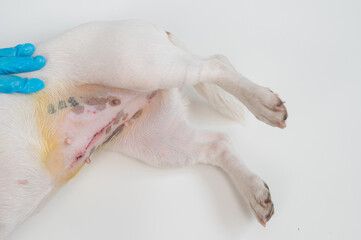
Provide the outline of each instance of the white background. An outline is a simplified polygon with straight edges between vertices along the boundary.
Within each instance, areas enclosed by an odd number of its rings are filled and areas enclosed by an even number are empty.
[[[361,33],[361,3],[356,0],[304,0],[194,1],[190,0],[174,1],[94,0],[28,1],[0,0],[0,48],[27,42],[39,42],[55,36],[64,31],[83,23],[96,20],[118,20],[130,18],[146,19],[175,34],[195,53],[205,56],[221,53],[227,56],[240,72],[255,82],[271,88],[285,100],[289,111],[288,128],[282,130],[266,126],[247,113],[246,123],[241,125],[221,116],[198,97],[193,95],[190,110],[190,121],[199,128],[216,129],[229,133],[247,164],[263,177],[270,186],[275,207],[275,214],[265,229],[259,225],[225,174],[215,168],[201,165],[182,169],[162,170],[152,168],[118,153],[105,152],[95,154],[90,165],[84,167],[77,177],[72,180],[36,215],[19,227],[10,240],[117,239],[173,239],[357,239],[361,239],[360,227],[361,199],[361,126]]]

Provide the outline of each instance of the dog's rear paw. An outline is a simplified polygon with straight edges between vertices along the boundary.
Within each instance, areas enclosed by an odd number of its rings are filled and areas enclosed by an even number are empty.
[[[286,127],[285,119],[286,120],[288,116],[286,108],[283,101],[279,98],[277,94],[274,93],[270,90],[266,88],[257,86],[250,94],[247,99],[247,104],[246,104],[250,111],[254,114],[256,118],[272,126],[282,128]]]
[[[262,226],[266,227],[266,224],[270,219],[274,213],[274,207],[273,203],[271,199],[270,191],[268,185],[261,180],[261,179],[257,177],[257,178],[251,181],[248,199],[249,203],[255,214],[257,218],[257,219]]]

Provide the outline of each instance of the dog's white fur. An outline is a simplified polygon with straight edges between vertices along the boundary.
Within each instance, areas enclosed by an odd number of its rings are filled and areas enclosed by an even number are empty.
[[[45,134],[53,136],[51,132],[69,126],[64,124],[67,120],[61,117],[50,118],[41,113],[50,101],[66,96],[78,89],[88,90],[79,86],[92,86],[92,91],[112,91],[112,89],[124,89],[138,94],[139,100],[156,89],[158,93],[147,106],[142,103],[133,104],[133,115],[136,110],[144,107],[142,117],[132,120],[131,127],[104,145],[106,149],[115,150],[134,157],[156,167],[178,167],[198,163],[212,164],[221,168],[232,178],[236,186],[254,211],[257,218],[264,226],[273,213],[273,205],[267,185],[241,162],[232,148],[228,137],[224,134],[196,130],[189,126],[185,117],[183,100],[178,88],[187,85],[191,85],[221,112],[237,120],[241,120],[241,102],[259,119],[273,126],[284,128],[287,115],[286,109],[276,94],[249,81],[238,73],[224,56],[218,55],[207,58],[202,58],[186,51],[171,33],[164,31],[149,23],[135,20],[128,20],[119,22],[102,22],[87,24],[74,29],[56,38],[36,45],[36,53],[46,57],[47,65],[43,70],[23,75],[27,77],[37,77],[45,81],[47,87],[39,93],[28,95],[0,95],[0,239],[5,239],[14,228],[34,213],[68,178],[56,171],[44,166],[43,161],[54,165],[56,161],[69,161],[65,159],[57,160],[49,146],[50,137],[44,137],[44,128],[49,132]],[[74,154],[65,146],[61,146],[62,153]],[[87,119],[80,122],[87,127],[91,127]]]

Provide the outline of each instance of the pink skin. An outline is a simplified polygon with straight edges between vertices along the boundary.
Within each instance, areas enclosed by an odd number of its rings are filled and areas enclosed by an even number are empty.
[[[90,163],[89,157],[94,150],[109,138],[116,129],[120,132],[121,125],[128,127],[132,121],[132,116],[139,110],[148,105],[147,93],[134,92],[130,90],[118,89],[115,89],[104,92],[104,91],[98,94],[97,92],[91,94],[91,96],[75,96],[79,102],[79,106],[83,106],[84,110],[80,112],[73,112],[71,111],[65,116],[64,121],[60,129],[60,136],[67,145],[63,150],[65,165],[68,166],[75,171],[78,167],[82,166],[84,162]],[[86,100],[91,97],[96,98],[116,98],[120,100],[116,105],[106,102],[105,107],[100,110],[95,109],[100,106],[95,104],[87,104]]]
[[[103,135],[105,130],[110,126],[116,121],[116,118],[113,118],[111,121],[98,132],[93,135],[93,137],[83,151],[80,152],[76,155],[79,156],[84,156],[87,151],[89,148],[89,147],[94,145],[94,143],[98,141]],[[85,161],[88,163],[90,163],[90,159],[88,157]],[[76,157],[76,161],[77,160],[80,158]]]
[[[116,118],[113,118],[111,121],[98,132],[94,134],[94,136],[88,144],[85,149],[85,151],[98,140],[100,139],[103,134],[105,130],[106,129],[113,124],[116,120]]]
[[[28,181],[24,179],[18,181],[19,184],[24,185],[28,183]]]

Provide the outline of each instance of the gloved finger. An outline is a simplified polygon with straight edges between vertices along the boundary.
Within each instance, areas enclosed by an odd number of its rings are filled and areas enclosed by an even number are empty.
[[[0,57],[17,57],[15,56],[22,57],[30,56],[34,53],[35,49],[34,45],[29,43],[25,43],[27,44],[23,44],[17,45],[18,46],[12,48],[8,48],[0,49]]]
[[[5,76],[0,76],[0,93],[12,93],[16,92],[23,93],[30,93],[38,91],[44,88],[44,84],[40,79],[34,78],[30,79],[18,77],[19,76],[9,75],[3,75]]]
[[[0,57],[0,75],[17,73],[28,72],[38,70],[44,67],[46,63],[46,62],[45,58],[41,56],[37,56],[35,57]]]

